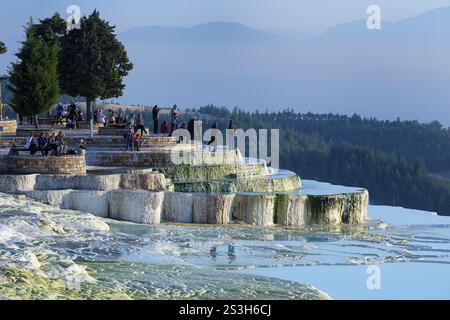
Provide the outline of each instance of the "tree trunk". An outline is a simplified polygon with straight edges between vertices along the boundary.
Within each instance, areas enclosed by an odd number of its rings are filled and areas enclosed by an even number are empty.
[[[92,101],[93,99],[86,97],[87,114],[87,118],[86,118],[89,124],[90,132],[90,136],[93,137],[93,133],[94,127],[93,123],[92,106]]]
[[[39,129],[38,116],[39,115],[35,115],[34,117],[35,127],[37,129]]]
[[[86,119],[89,123],[91,121],[92,117],[92,100],[90,98],[86,98],[86,102],[87,110]]]
[[[3,120],[3,104],[2,89],[2,81],[0,78],[0,120]]]

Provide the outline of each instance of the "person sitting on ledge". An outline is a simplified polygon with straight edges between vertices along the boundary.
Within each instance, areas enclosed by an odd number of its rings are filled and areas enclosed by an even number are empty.
[[[141,112],[138,116],[137,123],[135,127],[135,131],[140,130],[141,132],[141,136],[143,136],[145,132],[146,135],[147,133],[147,131],[144,125],[144,120]]]
[[[44,135],[44,133],[41,133],[37,140],[38,144],[38,149],[41,153],[44,158],[47,154],[48,154],[47,149],[48,140],[47,139]]]
[[[186,122],[182,122],[181,124],[177,126],[177,129],[182,129],[187,130],[188,126],[187,128],[187,124]],[[183,143],[184,141],[183,136],[180,136],[179,139],[179,143]]]
[[[65,136],[63,132],[61,130],[56,137],[57,151],[57,155],[59,156],[68,154],[67,153],[67,146],[64,145],[64,138]]]
[[[142,145],[141,139],[141,135],[137,132],[136,131],[133,135],[133,138],[134,150],[139,152],[140,151],[141,143]]]
[[[160,133],[163,134],[168,134],[170,132],[170,128],[167,122],[168,121],[164,121],[161,125],[160,129]]]
[[[39,149],[38,143],[36,137],[32,136],[32,138],[28,149],[30,150],[30,155],[32,156],[36,154]]]
[[[216,142],[216,137],[214,136],[213,135],[207,145],[209,150],[211,150],[211,148],[214,153],[216,150],[217,143]]]
[[[115,125],[116,123],[116,114],[111,110],[113,109],[109,109],[108,114],[108,125],[111,127]]]
[[[33,140],[33,134],[30,133],[29,137],[28,137],[24,146],[24,149],[29,150],[32,142]]]
[[[53,132],[48,139],[47,144],[46,150],[46,154],[48,155],[51,153],[56,154],[57,152],[58,144],[57,146],[56,136],[55,132]]]
[[[75,131],[76,127],[76,124],[75,119],[73,115],[74,114],[69,114],[67,118],[67,123],[66,127],[69,129],[74,129]]]
[[[84,139],[80,139],[80,142],[78,154],[83,155],[87,154],[86,153],[86,141],[85,143]]]

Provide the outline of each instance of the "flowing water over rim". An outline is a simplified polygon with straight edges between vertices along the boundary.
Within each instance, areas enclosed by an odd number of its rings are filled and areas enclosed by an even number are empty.
[[[350,266],[393,263],[429,262],[450,266],[450,219],[389,207],[370,207],[371,216],[375,218],[362,226],[308,227],[298,230],[279,228],[266,229],[240,226],[225,227],[185,225],[146,226],[97,218],[89,214],[58,209],[27,200],[20,200],[0,193],[0,297],[7,299],[257,299],[328,299],[327,293],[308,285],[308,278],[303,283],[292,281],[293,277],[283,277],[284,268],[324,266],[332,270],[341,266]],[[251,274],[256,269],[270,270],[269,276]],[[392,225],[381,220],[394,220]]]

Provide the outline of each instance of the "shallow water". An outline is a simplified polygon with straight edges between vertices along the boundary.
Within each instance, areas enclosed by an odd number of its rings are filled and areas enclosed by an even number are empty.
[[[303,299],[352,298],[356,299],[401,298],[450,298],[450,283],[445,280],[450,269],[450,218],[399,208],[372,206],[370,210],[371,219],[366,225],[334,227],[310,227],[299,230],[279,228],[267,229],[237,226],[228,227],[171,225],[147,226],[101,219],[88,214],[56,209],[34,202],[0,194],[0,297],[14,299],[179,299]],[[368,264],[380,266],[382,273],[382,290],[369,290],[366,285]],[[415,274],[422,276],[416,285],[425,286],[423,290],[411,290]]]

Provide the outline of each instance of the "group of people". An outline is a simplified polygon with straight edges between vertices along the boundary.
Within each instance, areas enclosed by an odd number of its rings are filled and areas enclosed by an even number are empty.
[[[59,156],[70,154],[72,155],[79,154],[85,154],[86,148],[86,143],[84,139],[80,139],[78,150],[70,149],[68,147],[64,140],[65,136],[61,130],[57,135],[54,131],[50,136],[48,133],[41,133],[37,136],[30,135],[27,140],[24,149],[29,151],[32,156],[36,154],[37,152],[41,152],[42,156],[46,157],[50,155]]]
[[[56,112],[55,116],[56,120],[56,124],[60,124],[61,125],[65,123],[67,128],[77,130],[78,128],[78,123],[84,121],[84,116],[82,111],[78,109],[77,104],[73,101],[68,107],[66,111],[64,107],[60,102],[56,108]]]
[[[178,108],[177,105],[174,105],[171,110],[170,115],[170,127],[168,122],[164,121],[161,125],[159,125],[160,113],[162,109],[157,105],[155,105],[152,110],[153,128],[153,133],[156,134],[168,134],[173,132],[177,127],[178,112]]]
[[[142,143],[141,139],[143,134],[143,132],[139,133],[140,130],[135,126],[131,123],[130,123],[126,126],[124,136],[126,147],[126,151],[140,151],[140,150]]]

